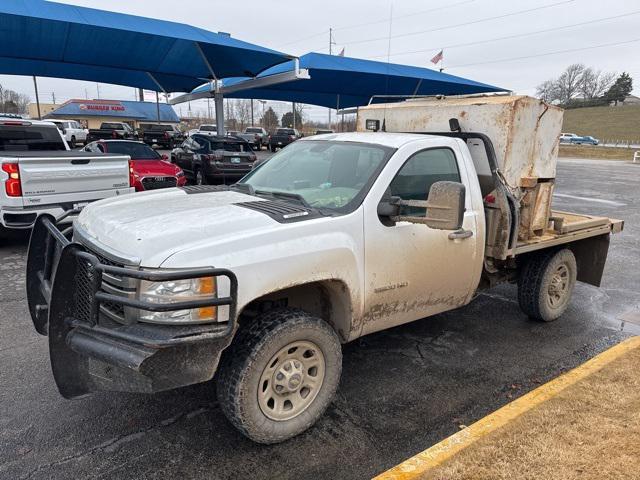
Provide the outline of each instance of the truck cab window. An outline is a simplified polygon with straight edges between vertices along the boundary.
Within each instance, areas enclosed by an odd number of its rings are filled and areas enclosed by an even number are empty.
[[[426,200],[432,184],[439,181],[452,181],[457,182],[461,181],[456,159],[453,151],[447,148],[436,148],[421,151],[410,157],[398,172],[389,187],[391,195],[399,197],[404,200]],[[401,215],[424,216],[426,212],[424,208],[402,207]]]

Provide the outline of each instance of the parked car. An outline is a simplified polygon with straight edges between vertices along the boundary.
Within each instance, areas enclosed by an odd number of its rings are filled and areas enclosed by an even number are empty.
[[[298,130],[289,128],[278,128],[275,133],[269,136],[269,149],[273,152],[290,144],[302,137]]]
[[[244,132],[239,136],[244,139],[248,142],[253,145],[256,150],[261,150],[263,146],[268,146],[268,133],[264,128],[260,127],[247,127]]]
[[[84,129],[79,122],[72,120],[57,120],[49,120],[56,125],[69,145],[71,149],[75,148],[78,143],[86,144],[88,130]]]
[[[131,192],[133,188],[130,183],[128,157],[121,155],[99,155],[85,152],[71,151],[57,126],[49,121],[0,118],[0,183],[4,184],[0,191],[0,228],[21,229],[31,228],[37,217],[43,215],[57,217],[83,206],[92,201]]]
[[[175,125],[154,124],[147,128],[143,132],[143,142],[150,146],[157,145],[165,148],[172,149],[184,141],[185,136],[181,130]]]
[[[217,125],[213,124],[202,124],[198,129],[197,133],[206,135],[210,135],[217,136]]]
[[[208,135],[196,134],[188,138],[181,146],[172,152],[173,161],[184,171],[188,180],[196,184],[231,183],[235,182],[251,171],[256,158],[255,154],[248,143],[242,139],[229,137],[213,137]]]
[[[570,139],[570,143],[574,144],[583,145],[581,144],[594,145],[598,145],[600,141],[592,136],[577,136]]]
[[[336,133],[331,129],[319,129],[315,131],[315,135],[328,134]]]
[[[513,213],[531,208],[532,202],[514,193],[504,172],[520,172],[523,164],[535,171],[555,171],[554,145],[557,137],[541,139],[529,122],[515,122],[532,130],[514,132],[492,109],[478,116],[498,138],[476,130],[423,134],[357,132],[302,140],[286,148],[231,188],[191,187],[103,202],[87,207],[74,224],[74,240],[67,239],[47,218],[38,222],[30,241],[27,292],[34,329],[45,336],[48,331],[52,371],[60,391],[67,399],[107,390],[151,393],[216,379],[218,404],[231,423],[252,440],[266,444],[284,441],[308,429],[320,418],[335,396],[342,370],[342,345],[365,335],[463,307],[483,291],[501,283],[517,283],[519,304],[525,315],[540,321],[556,321],[568,307],[577,279],[598,286],[604,270],[611,233],[621,231],[623,221],[540,210],[545,235],[527,242],[531,219]],[[509,162],[500,171],[493,142],[507,143],[513,150],[498,157]],[[538,100],[528,103],[524,118],[543,117]],[[93,281],[96,273],[118,265],[117,276],[105,273],[101,283]],[[486,172],[492,182],[485,194],[478,171]],[[407,128],[419,123],[409,115],[399,128]],[[532,136],[547,148],[529,149]],[[436,112],[424,106],[424,124]],[[443,108],[437,129],[452,109]],[[57,288],[49,295],[41,293],[52,283]],[[474,109],[472,97],[464,107]],[[379,377],[372,371],[369,384]]]
[[[559,136],[560,143],[571,143],[572,139],[578,137],[578,135],[573,133],[561,133],[560,138]]]
[[[99,129],[89,129],[86,141],[91,142],[103,139],[137,139],[137,135],[131,126],[124,122],[104,122]]]
[[[83,151],[98,153],[113,153],[130,156],[130,184],[134,186],[136,191],[141,191],[182,186],[186,185],[186,179],[183,171],[177,166],[168,161],[168,157],[159,153],[143,142],[126,140],[101,140],[88,144]]]

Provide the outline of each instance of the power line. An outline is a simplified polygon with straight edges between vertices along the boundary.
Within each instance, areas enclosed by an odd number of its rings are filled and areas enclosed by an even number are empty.
[[[550,8],[571,3],[572,3],[576,0],[566,0],[546,5],[495,16],[483,18],[471,21],[455,24],[448,25],[432,29],[417,31],[394,35],[392,38],[401,38],[450,29],[475,24],[481,23],[497,19],[500,19],[523,14]],[[345,43],[345,45],[352,45],[372,42],[374,41],[387,40],[389,37],[375,37],[377,38],[372,38],[354,41]]]
[[[412,17],[446,9],[466,4],[472,3],[476,0],[467,0],[459,2],[425,10],[412,13],[393,17],[395,21],[403,18]],[[350,25],[339,27],[334,28],[334,30],[342,30],[358,28],[363,26],[367,26],[376,24],[385,23],[385,24],[389,22],[389,18],[374,21]]]
[[[640,42],[640,38],[619,42],[596,45],[592,46],[561,50],[554,51],[531,55],[515,57],[483,62],[464,64],[449,66],[448,69],[482,65],[514,61],[524,59],[537,58],[546,56],[587,50],[608,47],[628,44]]]
[[[459,2],[430,9],[394,17],[394,20],[420,15],[446,9],[453,7],[475,2],[477,0],[465,0]],[[389,18],[356,24],[347,25],[335,28],[332,30],[345,30],[358,28],[360,27],[383,23],[388,23]],[[297,43],[303,41],[322,36],[327,34],[327,30],[326,30],[299,39],[276,46],[276,48],[279,48]]]
[[[518,38],[550,32],[607,21],[624,17],[640,14],[640,10],[635,11],[613,16],[567,25],[540,30],[518,34],[516,34],[477,41],[435,47],[424,49],[392,53],[391,56],[398,56],[432,51],[438,49],[453,49],[462,47],[479,45],[496,41]],[[386,57],[386,55],[377,55],[366,58],[381,58]]]

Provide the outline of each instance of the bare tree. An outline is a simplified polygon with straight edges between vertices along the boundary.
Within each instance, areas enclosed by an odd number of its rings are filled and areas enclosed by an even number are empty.
[[[589,67],[584,70],[581,76],[580,89],[579,87],[580,93],[585,100],[590,100],[602,97],[614,83],[617,75],[613,72],[605,73],[599,70],[595,70]]]
[[[580,91],[581,80],[585,67],[583,64],[572,64],[563,72],[557,80],[557,84],[559,99],[561,103],[569,103]]]
[[[540,84],[536,89],[536,95],[541,99],[549,103],[560,100],[559,95],[559,90],[556,83],[556,80],[548,80]]]

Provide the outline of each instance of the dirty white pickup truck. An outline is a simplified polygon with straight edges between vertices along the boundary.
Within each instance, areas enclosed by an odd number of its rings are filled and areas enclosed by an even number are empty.
[[[154,392],[210,380],[216,375],[218,400],[224,413],[239,430],[256,442],[275,443],[307,430],[322,415],[337,389],[341,372],[341,345],[360,336],[464,306],[472,300],[477,291],[504,282],[517,282],[521,307],[526,315],[544,321],[556,320],[566,309],[577,279],[599,286],[607,254],[610,234],[623,229],[620,221],[550,211],[550,204],[561,112],[533,99],[523,106],[506,103],[506,110],[522,108],[533,121],[529,128],[519,119],[503,121],[497,151],[488,135],[463,129],[482,108],[451,120],[451,130],[426,134],[369,132],[322,135],[300,140],[279,152],[234,186],[191,186],[99,201],[83,209],[71,232],[61,232],[52,217],[40,217],[31,237],[27,271],[29,309],[37,332],[48,336],[53,373],[61,394],[70,399],[98,390]],[[397,106],[390,105],[380,120],[375,109],[361,111],[361,124],[379,130]],[[516,177],[515,156],[526,171],[519,186],[509,184]],[[439,107],[421,106],[422,116],[434,119]],[[538,138],[546,128],[553,135],[548,142]]]
[[[89,202],[134,191],[130,183],[129,157],[122,155],[101,155],[70,150],[56,125],[50,122],[0,117],[0,203],[0,237],[3,229],[30,229],[39,215],[46,214],[57,217],[76,210]]]

